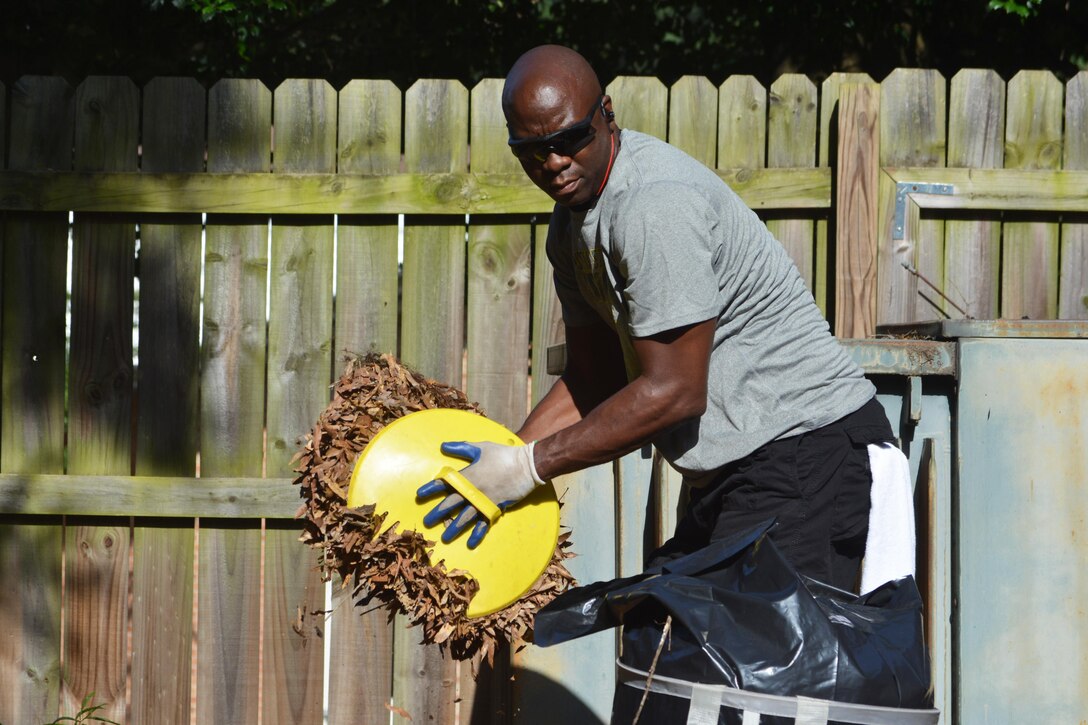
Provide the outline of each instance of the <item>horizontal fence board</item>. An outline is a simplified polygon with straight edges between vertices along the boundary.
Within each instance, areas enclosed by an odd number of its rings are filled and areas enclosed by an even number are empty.
[[[1058,212],[1088,212],[1088,171],[1076,170],[1049,171],[1045,170],[1015,170],[999,169],[888,167],[883,170],[897,183],[948,184],[953,185],[953,194],[911,193],[923,208],[954,210],[992,210]]]
[[[103,173],[0,171],[0,210],[157,213],[188,212],[247,214],[549,214],[555,204],[521,173],[405,173],[382,176],[322,173],[303,174],[225,173],[207,174]],[[721,169],[716,172],[754,209],[820,209],[830,207],[831,172],[825,169]]]
[[[0,514],[57,514],[103,516],[138,516],[228,518],[248,517],[280,519],[293,519],[301,505],[298,491],[288,478],[210,478],[97,475],[63,475],[8,473],[0,475]]]
[[[933,375],[955,376],[956,372],[956,362],[953,343],[919,339],[920,336],[929,337],[942,334],[941,323],[927,323],[937,327],[928,327],[915,322],[904,326],[902,339],[884,337],[873,339],[839,339],[840,343],[866,374]],[[561,371],[566,363],[566,344],[559,343],[548,348],[549,372]],[[1035,330],[1026,334],[1030,336],[1045,336],[1055,331],[1068,329],[1068,325],[1053,326],[1044,322],[1037,322]],[[895,327],[890,325],[887,334],[895,334]],[[1017,321],[1019,331],[1021,322]]]

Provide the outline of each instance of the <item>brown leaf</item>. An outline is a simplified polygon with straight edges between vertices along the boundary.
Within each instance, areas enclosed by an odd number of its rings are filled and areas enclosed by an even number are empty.
[[[407,720],[412,721],[412,717],[405,709],[398,707],[392,705],[388,703],[383,703],[385,708],[394,714],[407,719]]]
[[[411,625],[421,628],[423,642],[437,643],[457,659],[493,658],[500,641],[519,642],[531,639],[534,613],[575,582],[562,562],[571,557],[568,531],[561,534],[550,565],[526,595],[503,610],[470,620],[465,612],[479,585],[463,571],[447,571],[442,563],[431,565],[426,552],[435,545],[417,532],[390,529],[377,536],[386,516],[371,505],[347,509],[345,489],[357,456],[377,433],[396,419],[416,410],[440,407],[479,411],[478,405],[469,402],[461,391],[414,373],[388,354],[348,358],[330,403],[306,437],[298,454],[295,480],[304,501],[302,540],[317,549],[323,579],[340,576],[345,587],[350,580],[356,605],[371,608],[377,603],[405,615]],[[302,634],[301,611],[294,627]]]

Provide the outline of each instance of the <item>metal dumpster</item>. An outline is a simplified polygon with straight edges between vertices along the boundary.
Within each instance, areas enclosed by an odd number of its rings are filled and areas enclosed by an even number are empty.
[[[886,332],[903,332],[955,343],[957,382],[953,412],[952,561],[952,716],[960,723],[1080,723],[1088,719],[1088,322],[947,320],[938,323],[882,328]]]

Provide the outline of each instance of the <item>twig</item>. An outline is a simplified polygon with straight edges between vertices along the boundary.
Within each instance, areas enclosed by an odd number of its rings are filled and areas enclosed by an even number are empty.
[[[640,703],[631,725],[637,725],[650,691],[650,688],[658,661],[671,627],[671,615],[668,615],[664,624],[661,639],[654,656],[649,669],[645,688]]]
[[[919,279],[935,291],[942,298],[963,315],[967,319],[974,319],[967,311],[956,303],[950,298],[940,289],[923,275],[912,265],[905,261],[901,261],[901,265],[910,273]]]

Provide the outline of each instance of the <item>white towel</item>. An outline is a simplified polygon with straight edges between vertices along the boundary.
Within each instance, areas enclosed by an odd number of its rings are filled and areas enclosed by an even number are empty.
[[[872,476],[871,505],[865,555],[861,569],[860,593],[865,594],[887,582],[915,573],[915,522],[913,502],[913,491],[908,460],[895,444],[869,444],[868,451]]]

